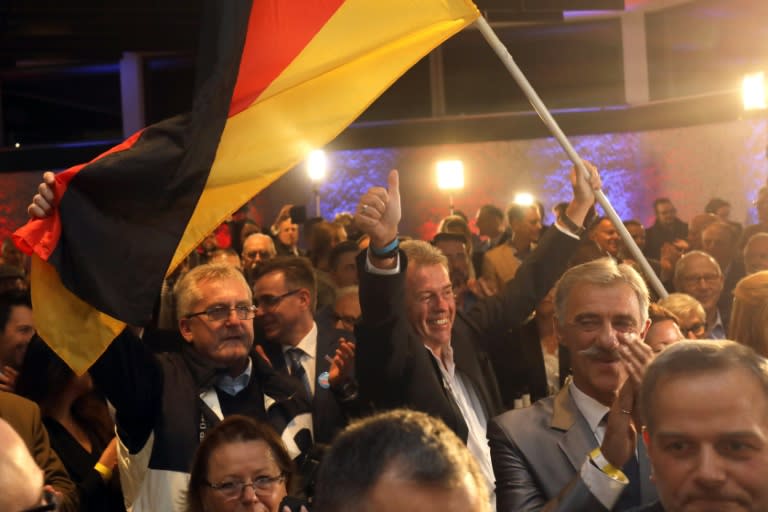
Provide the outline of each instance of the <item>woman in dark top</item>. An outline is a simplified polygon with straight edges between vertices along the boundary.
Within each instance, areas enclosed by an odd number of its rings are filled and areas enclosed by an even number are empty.
[[[62,460],[73,481],[78,485],[81,498],[81,510],[85,512],[124,512],[123,498],[116,469],[117,459],[114,424],[109,414],[106,401],[93,391],[93,383],[88,373],[78,377],[42,340],[35,336],[29,345],[16,386],[17,393],[34,401],[39,405],[52,447]]]

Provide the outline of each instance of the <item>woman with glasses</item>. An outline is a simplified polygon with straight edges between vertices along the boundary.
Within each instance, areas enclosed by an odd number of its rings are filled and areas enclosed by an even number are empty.
[[[768,357],[768,271],[759,271],[740,280],[734,290],[734,298],[729,327],[729,338],[745,345],[749,346],[762,356]]]
[[[232,415],[207,432],[194,457],[187,495],[187,512],[300,512],[307,512],[306,507],[292,508],[298,500],[286,497],[294,482],[294,465],[282,442],[271,426],[244,416]]]

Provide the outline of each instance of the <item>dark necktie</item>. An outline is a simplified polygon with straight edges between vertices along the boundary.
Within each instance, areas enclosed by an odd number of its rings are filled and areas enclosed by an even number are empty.
[[[296,348],[291,348],[286,351],[290,361],[290,370],[291,376],[299,382],[305,391],[308,398],[312,397],[311,389],[306,371],[301,363],[301,358],[304,353],[302,349]]]
[[[624,511],[641,505],[642,498],[640,488],[640,471],[636,453],[633,453],[632,457],[624,465],[621,470],[630,482],[620,496],[618,501],[612,510],[616,512]],[[605,427],[607,423],[609,413],[606,413],[600,423],[601,426]]]
[[[628,479],[629,483],[622,493],[614,509],[616,511],[623,511],[641,505],[642,498],[640,481],[641,477],[637,456],[634,453],[622,469],[622,471]]]

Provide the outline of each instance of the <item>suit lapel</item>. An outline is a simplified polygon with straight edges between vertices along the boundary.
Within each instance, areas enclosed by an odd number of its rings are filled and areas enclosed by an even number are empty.
[[[574,470],[578,471],[584,461],[584,456],[597,446],[597,442],[585,419],[578,410],[570,394],[569,385],[562,388],[554,400],[551,428],[563,431],[563,435],[558,444],[560,448],[573,466]]]

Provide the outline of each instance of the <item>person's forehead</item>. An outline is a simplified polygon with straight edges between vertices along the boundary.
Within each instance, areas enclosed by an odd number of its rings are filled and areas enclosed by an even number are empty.
[[[762,238],[752,242],[748,247],[747,252],[747,256],[760,253],[761,254],[768,252],[768,238]]]
[[[218,446],[211,452],[209,460],[209,474],[214,475],[218,474],[223,476],[243,469],[254,470],[268,470],[277,467],[270,446],[264,440],[250,440],[246,441],[225,442]]]
[[[254,293],[260,293],[269,290],[271,291],[284,289],[286,285],[285,280],[285,275],[282,270],[276,269],[260,276],[254,283],[253,287],[254,289]]]
[[[463,242],[452,240],[443,240],[436,243],[436,247],[446,254],[451,253],[451,254],[465,251]]]
[[[239,301],[248,301],[250,296],[248,287],[244,280],[241,280],[234,277],[223,277],[219,278],[214,278],[206,279],[198,283],[198,288],[201,294],[200,303],[212,303],[220,300],[231,299]]]
[[[682,340],[682,334],[674,321],[670,319],[663,320],[652,322],[648,336],[653,338],[658,342],[672,342]]]
[[[255,250],[263,250],[268,248],[268,240],[263,237],[259,236],[252,236],[245,240],[244,247],[244,252]]]
[[[637,296],[631,286],[623,282],[618,282],[606,285],[600,285],[587,282],[578,283],[571,289],[565,305],[565,314],[569,317],[582,314],[593,314],[606,316],[621,315],[629,315],[639,320],[639,304]]]
[[[688,257],[684,265],[681,269],[681,273],[685,276],[705,272],[711,272],[718,273],[718,267],[716,263],[704,256],[694,254]]]
[[[437,289],[452,285],[451,284],[448,271],[443,265],[437,264],[430,265],[413,265],[408,268],[406,276],[409,290],[417,292],[429,289]]]
[[[653,391],[650,410],[654,417],[657,432],[681,433],[711,435],[759,430],[765,442],[768,442],[768,398],[765,390],[755,375],[743,368],[731,368],[729,369],[712,369],[680,373],[659,379]]]

